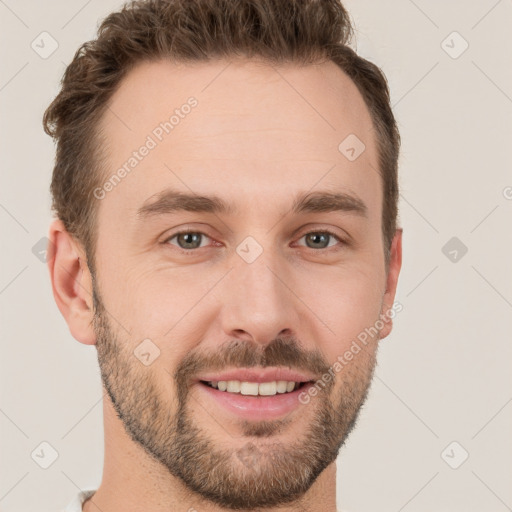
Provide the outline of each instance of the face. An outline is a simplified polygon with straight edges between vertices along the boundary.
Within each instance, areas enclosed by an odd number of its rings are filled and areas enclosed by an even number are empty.
[[[375,324],[393,303],[395,283],[385,271],[381,221],[382,185],[377,170],[377,153],[370,115],[354,84],[332,63],[302,67],[273,67],[252,61],[215,62],[181,66],[167,62],[142,63],[124,79],[100,125],[108,145],[108,171],[100,189],[96,190],[98,210],[94,326],[102,378],[113,405],[131,438],[195,493],[226,508],[252,508],[285,504],[303,495],[337,455],[365,400],[374,369],[378,339],[390,333],[388,323],[347,364],[335,365],[362,331]],[[366,146],[359,158],[350,160],[337,147],[350,134],[355,134]]]

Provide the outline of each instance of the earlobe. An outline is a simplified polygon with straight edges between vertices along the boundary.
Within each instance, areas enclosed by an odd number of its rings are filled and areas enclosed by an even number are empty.
[[[386,291],[383,298],[383,308],[381,312],[381,318],[384,322],[384,326],[380,333],[380,339],[387,337],[391,332],[393,325],[393,321],[390,312],[393,313],[393,306],[395,299],[397,285],[402,263],[402,238],[403,228],[398,228],[395,233],[391,246],[389,267],[386,280]]]
[[[59,309],[66,321],[73,337],[82,343],[90,345],[97,343],[92,323],[94,315],[92,296],[92,278],[86,262],[85,252],[80,244],[69,234],[61,220],[57,219],[52,222],[49,232],[48,265],[54,298]]]

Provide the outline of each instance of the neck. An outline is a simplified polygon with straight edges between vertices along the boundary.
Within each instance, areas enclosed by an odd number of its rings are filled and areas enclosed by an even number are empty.
[[[150,512],[194,512],[194,510],[204,512],[233,512],[205,499],[188,489],[181,480],[171,475],[167,469],[149,455],[136,443],[130,438],[107,397],[104,398],[105,453],[102,482],[94,496],[86,501],[82,512],[132,512],[143,510]],[[278,508],[259,508],[258,512],[295,512],[300,509],[310,512],[336,512],[336,464],[332,462],[320,475],[304,496],[297,501]]]

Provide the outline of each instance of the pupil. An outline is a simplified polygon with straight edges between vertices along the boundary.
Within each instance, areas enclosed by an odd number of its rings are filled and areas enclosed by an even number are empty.
[[[315,234],[317,233],[313,234],[309,234],[309,240],[313,241],[313,243],[318,243],[318,242],[322,243],[322,241],[324,242],[323,248],[324,247],[326,247],[328,242],[329,235],[325,233]],[[319,240],[322,239],[324,239],[323,240]]]
[[[184,242],[185,248],[194,248],[198,247],[197,243],[199,242],[199,246],[200,244],[200,235],[197,233],[184,233],[180,235],[182,241]]]

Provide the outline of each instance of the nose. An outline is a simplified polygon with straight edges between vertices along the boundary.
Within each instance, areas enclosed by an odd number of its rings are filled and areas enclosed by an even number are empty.
[[[228,276],[221,314],[221,323],[225,335],[233,339],[249,340],[262,345],[269,344],[275,337],[296,335],[299,328],[300,314],[297,308],[300,303],[294,295],[292,277],[285,264],[278,262],[278,256],[266,249],[254,262],[248,263],[241,259],[235,262],[234,267]]]

